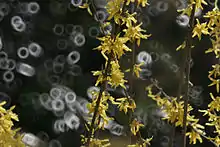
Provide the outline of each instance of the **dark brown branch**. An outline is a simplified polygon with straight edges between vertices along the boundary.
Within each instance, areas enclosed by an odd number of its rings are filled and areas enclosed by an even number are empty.
[[[90,140],[92,137],[93,130],[95,126],[95,121],[97,117],[98,109],[99,108],[102,96],[102,94],[106,89],[107,79],[107,75],[109,71],[110,67],[110,63],[111,61],[112,60],[108,59],[107,64],[107,66],[104,71],[104,76],[103,74],[104,79],[103,83],[101,85],[99,94],[97,100],[94,113],[92,119],[90,128],[88,136],[88,140],[87,144],[89,147],[90,141]]]
[[[186,41],[186,46],[185,50],[186,54],[185,60],[186,66],[186,78],[185,87],[184,104],[184,108],[183,125],[183,147],[186,147],[186,138],[187,126],[186,122],[187,123],[188,104],[189,98],[189,89],[190,73],[190,64],[191,56],[192,40],[192,33],[194,26],[194,17],[196,6],[196,4],[193,4],[192,7],[192,11],[190,16],[189,25]]]

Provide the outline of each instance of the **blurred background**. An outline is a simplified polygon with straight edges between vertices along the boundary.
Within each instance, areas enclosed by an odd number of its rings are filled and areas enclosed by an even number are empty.
[[[23,132],[27,133],[39,142],[36,146],[63,147],[80,147],[80,135],[85,131],[84,122],[88,121],[88,111],[85,105],[92,101],[91,91],[99,91],[99,87],[94,86],[96,79],[92,76],[91,71],[100,70],[105,61],[100,53],[92,49],[98,46],[100,42],[95,38],[100,35],[112,30],[111,24],[106,26],[101,32],[100,23],[105,23],[108,16],[107,12],[105,8],[106,0],[92,0],[96,10],[96,17],[89,15],[87,11],[77,7],[84,3],[84,0],[37,0],[33,1],[23,0],[0,0],[0,101],[7,101],[6,108],[16,104],[16,112],[19,116],[20,120],[15,127],[21,127]],[[160,119],[164,115],[152,100],[148,98],[145,89],[151,82],[150,79],[157,79],[160,85],[168,95],[176,96],[179,80],[179,69],[181,65],[183,52],[175,49],[184,41],[189,20],[188,16],[177,13],[177,10],[187,7],[187,0],[149,0],[150,5],[145,8],[138,8],[138,21],[143,23],[142,28],[152,35],[149,40],[142,40],[141,46],[136,49],[136,62],[145,62],[139,78],[135,78],[134,83],[135,98],[137,105],[135,116],[146,126],[141,129],[141,133],[144,138],[154,136],[152,143],[152,147],[168,147],[168,143],[171,135],[171,125]],[[202,41],[194,40],[195,47],[192,51],[191,68],[191,74],[190,78],[193,85],[190,89],[190,102],[195,109],[195,115],[200,118],[200,123],[204,124],[207,118],[196,112],[199,109],[205,109],[210,100],[209,96],[209,92],[215,92],[214,88],[208,88],[209,81],[207,77],[208,71],[216,61],[215,57],[204,52],[212,45],[209,38],[205,36]],[[98,136],[102,138],[109,138],[112,146],[119,147],[123,147],[129,144],[129,137],[126,136],[127,126],[127,117],[115,107],[110,105],[109,115],[116,119],[108,124],[105,131],[100,131]],[[195,17],[203,21],[202,15],[214,7],[214,0],[207,0],[208,6],[204,6],[204,9],[195,13]],[[123,56],[121,63],[123,72],[130,64],[130,54]],[[109,87],[108,90],[113,96],[118,97],[125,95],[121,88],[113,89]],[[177,127],[174,141],[175,147],[179,147],[181,142],[180,129]],[[213,146],[204,140],[204,144],[192,145],[187,146],[199,147],[207,145]],[[210,128],[206,132],[213,132]]]

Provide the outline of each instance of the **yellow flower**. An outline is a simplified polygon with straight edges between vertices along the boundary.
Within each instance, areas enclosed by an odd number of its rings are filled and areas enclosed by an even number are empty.
[[[150,142],[153,138],[152,136],[151,138],[147,139],[149,138],[145,139],[141,138],[142,142],[141,144],[136,143],[136,144],[126,146],[129,147],[147,147],[149,145],[150,146],[151,145]]]
[[[108,0],[107,6],[106,7],[107,11],[109,14],[108,20],[109,20],[116,16],[121,16],[118,14],[120,14],[122,10],[122,6],[124,2],[124,0]]]
[[[201,134],[199,134],[193,130],[191,132],[187,132],[186,135],[187,136],[189,136],[190,140],[190,145],[191,143],[196,144],[197,140],[201,141],[199,142],[202,143],[202,139],[200,135]]]
[[[146,145],[151,145],[150,142],[153,138],[153,135],[151,138],[143,139],[141,140],[145,141],[143,143],[143,147],[148,146]]]
[[[191,4],[195,4],[196,6],[196,10],[200,8],[201,9],[203,9],[202,4],[207,5],[206,1],[204,0],[190,0],[191,2]]]
[[[137,132],[139,132],[140,127],[144,127],[145,126],[136,120],[138,119],[134,119],[130,125],[131,129],[131,131],[135,136]]]
[[[104,75],[103,77],[103,72],[105,71],[92,71],[92,72],[94,76],[98,76],[98,78],[96,82],[95,86],[98,86],[99,83],[103,83],[105,80]]]
[[[127,98],[117,98],[116,101],[112,101],[113,104],[118,105],[119,110],[122,111],[122,109],[125,113],[126,114],[129,108],[130,109],[134,112],[135,107],[136,109],[136,105],[133,99]]]
[[[109,141],[109,139],[101,139],[103,140],[96,138],[90,138],[90,142],[89,147],[107,147],[111,145]],[[87,143],[88,138],[87,138],[83,135],[81,135],[81,140],[83,144]],[[80,147],[84,147],[86,146],[82,146]]]
[[[124,88],[126,88],[124,84],[124,83],[128,81],[124,80],[124,74],[122,71],[121,73],[120,66],[118,63],[118,61],[111,61],[111,71],[110,76],[107,77],[107,79],[109,82],[109,84],[115,88],[119,86],[119,85]]]
[[[220,11],[218,10],[214,10],[212,11],[208,11],[204,16],[205,18],[209,18],[210,19],[208,25],[208,26],[210,29],[213,25],[218,23],[218,19],[220,18]]]
[[[145,63],[141,63],[139,64],[135,64],[133,68],[133,71],[137,77],[141,77],[140,76],[139,72],[143,69],[139,68]]]
[[[186,41],[185,41],[175,49],[177,50],[175,51],[179,51],[180,49],[184,49],[186,46]]]
[[[199,40],[201,40],[201,35],[204,34],[206,35],[209,34],[208,29],[206,26],[208,25],[205,23],[200,24],[199,20],[197,19],[196,18],[197,23],[193,30],[193,33],[192,37],[198,36]]]
[[[209,79],[213,82],[207,86],[211,86],[216,85],[217,94],[218,92],[219,94],[219,89],[220,79],[214,79],[210,77]]]
[[[106,111],[107,113],[108,107],[108,100],[112,101],[113,99],[112,97],[104,92],[102,92],[102,94],[96,117],[95,124],[97,124],[99,128],[105,129],[104,128],[104,126],[109,122],[107,121],[114,119],[112,118],[107,116]],[[92,102],[87,105],[88,111],[89,109],[89,114],[95,113],[94,112],[96,107],[99,94],[99,92],[94,92],[94,98]],[[100,116],[102,120],[103,118],[103,122],[100,126],[99,124],[100,124],[99,118]]]
[[[13,130],[12,128],[14,124],[13,125],[13,120],[18,121],[18,119],[17,115],[12,112],[12,111],[15,107],[16,106],[12,106],[9,110],[4,109],[2,106],[3,106],[7,103],[5,102],[1,102],[0,105],[0,146],[3,147],[15,147],[13,146],[25,147],[24,143],[20,140],[22,140],[22,135],[21,135],[17,133],[20,129],[17,129]]]
[[[113,38],[109,35],[99,38],[97,38],[101,41],[102,41],[101,45],[94,49],[100,50],[103,56],[107,61],[108,59],[106,55],[107,54],[113,53],[113,55],[119,59],[125,52],[126,51],[131,51],[131,49],[130,49],[124,44],[130,39],[126,37],[120,37],[120,34],[119,34],[114,38]]]
[[[208,77],[211,77],[213,74],[215,79],[216,77],[220,76],[220,65],[218,64],[214,64],[216,65],[212,65],[213,70],[211,71],[209,71],[209,73]]]
[[[137,22],[137,20],[133,17],[138,13],[135,12],[131,14],[127,11],[125,13],[126,16],[125,17],[121,17],[122,23],[121,25],[125,24],[127,27],[130,26],[132,26],[132,23],[136,24]]]
[[[149,4],[146,2],[149,0],[127,0],[126,5],[129,5],[131,1],[132,2],[138,1],[137,2],[139,7],[140,3],[141,4],[143,8],[144,7]]]
[[[214,139],[214,141],[218,147],[220,144],[220,140],[219,136],[216,136]]]
[[[92,13],[88,3],[84,3],[81,7],[80,5],[79,8],[87,9],[88,12],[91,16],[92,14]]]
[[[205,51],[205,53],[207,53],[214,52],[216,56],[216,58],[219,58],[220,56],[220,46],[218,42],[214,40],[211,39],[211,40],[213,47],[208,49],[208,50]]]
[[[214,110],[219,111],[220,109],[220,97],[218,96],[215,98],[211,92],[210,95],[212,99],[213,100],[209,103],[208,107],[209,107],[211,111]]]
[[[147,32],[144,30],[140,28],[142,27],[139,27],[143,24],[142,23],[134,27],[132,26],[133,25],[127,24],[131,26],[127,26],[128,28],[123,30],[124,33],[125,31],[125,37],[126,37],[130,38],[132,42],[136,40],[137,40],[137,44],[139,47],[140,43],[141,38],[142,39],[146,39],[151,36],[151,34],[149,35],[145,35],[141,33],[143,32]]]

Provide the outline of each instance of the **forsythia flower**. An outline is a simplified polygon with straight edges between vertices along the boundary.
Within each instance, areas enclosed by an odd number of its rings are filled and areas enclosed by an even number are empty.
[[[208,78],[213,82],[207,86],[211,86],[216,85],[216,89],[218,94],[219,92],[220,79],[214,79],[210,77]]]
[[[205,0],[190,0],[192,5],[194,3],[196,6],[196,10],[200,9],[198,8],[203,9],[202,4],[207,5],[207,4]]]
[[[119,66],[118,61],[111,61],[111,76],[108,76],[107,79],[108,80],[110,85],[114,87],[114,88],[119,86],[119,85],[124,88],[126,88],[124,84],[126,82],[128,82],[122,78],[124,78],[124,73],[120,71],[120,64]]]
[[[186,135],[187,136],[189,136],[190,140],[190,145],[191,143],[196,144],[197,142],[196,143],[197,138],[200,142],[201,143],[202,143],[202,139],[200,135],[193,130],[191,132],[187,132]]]
[[[148,139],[142,139],[141,137],[141,139],[143,143],[141,144],[135,143],[137,144],[131,145],[126,146],[128,147],[147,147],[145,146],[150,145],[150,141],[154,138],[152,137]]]
[[[211,111],[214,110],[219,111],[220,109],[220,97],[218,96],[215,98],[212,93],[210,93],[211,99],[212,97],[212,102],[209,102],[211,103],[207,106],[209,107]]]
[[[106,57],[106,53],[108,54],[113,53],[115,57],[119,58],[123,55],[125,51],[131,51],[131,49],[130,49],[124,44],[130,39],[126,37],[122,37],[118,36],[121,34],[119,34],[114,38],[113,38],[109,35],[99,38],[97,38],[101,41],[102,41],[101,45],[94,49],[100,50],[105,59],[108,60],[107,55]]]
[[[220,144],[220,137],[219,139],[220,136],[216,136],[215,138],[210,138],[209,136],[209,139],[215,142],[216,146],[219,146]]]
[[[79,8],[87,9],[88,12],[91,16],[92,14],[92,13],[88,3],[84,3],[81,7],[80,5]]]
[[[109,14],[108,20],[112,19],[113,17],[120,16],[120,14],[122,10],[122,6],[124,2],[124,0],[108,0],[107,6],[106,7],[107,11]]]
[[[112,102],[113,104],[118,105],[120,111],[122,111],[122,109],[125,113],[126,114],[129,108],[130,109],[131,109],[133,112],[136,107],[136,105],[133,99],[125,98],[117,98],[115,102],[113,100]]]
[[[177,51],[181,49],[184,49],[186,46],[186,41],[183,42],[183,43],[176,48],[176,52]]]
[[[214,10],[212,11],[208,11],[204,16],[205,18],[209,18],[210,19],[208,25],[207,25],[210,29],[214,24],[218,24],[218,20],[220,17],[220,11],[218,10]]]
[[[17,146],[21,147],[25,147],[25,146],[22,141],[21,142],[22,136],[16,133],[20,129],[14,130],[12,130],[13,125],[14,125],[12,120],[18,121],[18,116],[11,111],[16,107],[14,106],[12,107],[8,110],[4,109],[2,106],[6,104],[6,102],[1,102],[0,105],[0,146],[3,147],[13,147]]]
[[[103,140],[95,138],[91,138],[90,141],[89,147],[107,147],[111,145],[109,142],[109,139],[103,139]],[[87,138],[83,135],[81,135],[82,139],[81,140],[84,145],[87,141],[89,139]],[[84,147],[86,146],[82,146],[80,147]]]
[[[199,20],[197,19],[196,18],[197,23],[193,30],[193,33],[192,37],[198,36],[199,40],[201,40],[201,35],[204,34],[206,35],[209,34],[208,29],[206,26],[208,25],[205,23],[200,24]]]
[[[137,132],[139,132],[140,127],[144,127],[145,126],[136,120],[138,119],[134,119],[130,125],[131,129],[131,131],[135,136]]]
[[[111,68],[110,75],[107,76],[106,80],[108,80],[108,82],[111,86],[115,88],[119,86],[124,87],[122,88],[126,88],[124,84],[124,83],[128,81],[124,80],[124,74],[125,73],[121,72],[120,67],[118,63],[118,61],[111,61]],[[98,86],[98,84],[103,82],[105,81],[104,74],[103,76],[104,71],[93,71],[93,75],[96,76],[98,76],[98,78],[96,82],[95,86]]]
[[[157,102],[157,105],[163,108],[163,111],[168,115],[162,119],[166,119],[170,122],[173,123],[175,123],[176,126],[180,126],[183,127],[183,119],[184,111],[183,106],[184,108],[184,102],[182,101],[177,101],[177,98],[171,98],[173,97],[165,98],[161,99],[160,95],[153,95],[151,89],[153,88],[149,87],[147,89],[149,92],[148,96],[150,97]],[[200,134],[204,132],[200,129],[204,129],[204,126],[198,124],[199,119],[195,119],[193,115],[190,115],[190,111],[192,111],[192,108],[189,104],[188,106],[187,120],[186,124],[187,126],[189,125],[193,128],[192,131],[187,133],[187,137],[188,135],[190,139],[190,143],[196,143],[197,138],[201,143],[201,139]],[[195,131],[196,129],[196,133]]]
[[[212,40],[211,38],[211,40],[213,47],[208,49],[208,50],[205,51],[205,53],[207,53],[214,52],[216,56],[216,58],[219,58],[220,56],[220,47],[218,46],[220,46],[218,42],[219,41]]]
[[[96,82],[95,86],[98,86],[98,84],[104,82],[105,78],[104,79],[103,72],[105,71],[92,71],[92,72],[94,76],[98,76],[98,78]]]
[[[127,11],[125,13],[126,17],[121,17],[122,23],[121,25],[125,24],[127,27],[130,26],[132,26],[132,23],[136,24],[137,22],[137,20],[133,17],[138,13],[135,12],[131,14]]]
[[[138,7],[141,3],[142,7],[146,7],[144,6],[148,5],[147,0],[127,0],[126,5],[129,5],[131,3],[129,2],[133,2],[137,1],[138,5]]]
[[[142,23],[134,27],[133,26],[129,24],[131,26],[127,26],[128,28],[123,30],[125,33],[125,37],[126,37],[130,38],[132,42],[136,40],[137,40],[137,45],[140,46],[140,40],[142,39],[146,39],[152,35],[145,35],[141,33],[143,32],[147,32],[144,30],[140,28],[142,27],[139,27],[143,24]]]
[[[143,62],[139,64],[135,64],[133,68],[133,71],[137,77],[140,77],[140,74],[139,73],[142,69],[139,67],[145,64]]]
[[[112,118],[107,116],[106,112],[108,109],[108,100],[113,101],[114,98],[109,95],[108,95],[104,92],[102,92],[102,94],[100,102],[98,109],[97,117],[95,118],[99,118],[99,115],[103,120],[103,122],[101,126],[98,127],[102,127],[100,128],[104,129],[104,125],[108,123],[108,121],[114,119]],[[87,106],[88,109],[90,114],[94,113],[96,107],[99,94],[99,92],[94,92],[94,95],[93,93],[94,98],[91,104],[90,102]],[[98,123],[100,122],[98,121],[100,120],[96,119],[96,124],[100,125]]]
[[[220,76],[220,65],[218,64],[214,64],[216,65],[212,65],[213,70],[211,71],[209,71],[209,73],[208,77],[212,77],[210,76],[214,75],[214,79],[215,78]]]

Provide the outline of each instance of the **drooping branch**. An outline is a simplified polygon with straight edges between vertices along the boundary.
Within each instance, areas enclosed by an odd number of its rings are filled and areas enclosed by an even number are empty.
[[[106,89],[107,81],[107,77],[109,70],[111,66],[110,67],[111,58],[109,58],[107,62],[107,65],[104,71],[103,75],[104,81],[101,85],[99,94],[97,100],[94,113],[92,119],[89,132],[88,136],[88,140],[87,144],[89,147],[90,139],[91,139],[93,134],[93,130],[95,126],[95,119],[96,121],[98,111],[100,104],[102,96],[102,94]]]
[[[193,42],[192,36],[192,32],[194,27],[194,23],[195,15],[196,4],[192,4],[192,9],[190,17],[188,29],[186,41],[185,53],[186,57],[185,55],[186,72],[185,87],[184,93],[185,91],[184,100],[184,107],[183,124],[183,147],[186,147],[186,140],[187,122],[188,103],[189,99],[189,90],[190,74],[190,64],[191,56],[192,40]]]

